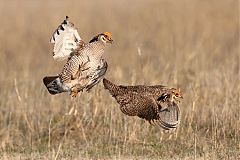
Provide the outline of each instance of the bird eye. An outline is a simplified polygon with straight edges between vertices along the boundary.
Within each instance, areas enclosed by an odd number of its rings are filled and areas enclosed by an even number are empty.
[[[105,41],[106,41],[106,40],[105,36],[102,36],[102,40]]]

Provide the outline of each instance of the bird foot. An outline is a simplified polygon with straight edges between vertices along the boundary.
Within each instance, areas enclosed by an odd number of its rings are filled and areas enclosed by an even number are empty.
[[[75,89],[72,89],[70,94],[72,98],[73,96],[75,98],[77,96],[78,92],[77,88],[73,88]]]
[[[74,86],[71,90],[70,94],[72,97],[76,97],[79,92],[84,91],[82,90],[86,87],[79,85]]]

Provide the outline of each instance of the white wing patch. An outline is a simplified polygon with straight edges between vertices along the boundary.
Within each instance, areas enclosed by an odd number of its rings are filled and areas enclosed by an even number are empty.
[[[52,43],[54,43],[53,54],[53,56],[54,60],[61,61],[68,58],[72,52],[73,51],[76,49],[81,39],[76,28],[75,29],[74,24],[68,21],[68,17],[66,17],[66,19],[61,23],[53,34],[50,41]]]

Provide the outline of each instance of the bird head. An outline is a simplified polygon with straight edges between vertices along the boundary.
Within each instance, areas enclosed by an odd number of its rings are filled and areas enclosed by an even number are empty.
[[[178,89],[172,88],[171,91],[172,96],[172,100],[177,100],[175,101],[180,102],[180,98],[183,99],[182,92],[181,92],[179,87]]]
[[[88,42],[91,43],[97,41],[103,42],[104,44],[109,43],[111,43],[112,45],[113,42],[111,34],[108,32],[103,32],[105,33],[101,33],[94,37],[93,38],[93,39]]]
[[[109,32],[106,32],[99,34],[98,40],[103,42],[106,43],[111,43],[112,45],[113,42],[111,34]]]

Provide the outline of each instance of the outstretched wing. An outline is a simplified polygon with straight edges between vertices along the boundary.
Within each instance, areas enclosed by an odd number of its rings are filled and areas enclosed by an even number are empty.
[[[158,112],[159,118],[158,124],[167,131],[171,132],[173,131],[179,126],[180,122],[181,115],[180,110],[178,104],[174,103],[169,103],[168,107],[166,109],[162,110],[161,110]]]
[[[79,35],[77,30],[74,26],[74,24],[68,21],[68,16],[66,16],[66,18],[58,27],[53,34],[50,40],[50,42],[54,44],[53,52],[53,56],[54,60],[56,60],[60,61],[68,58],[70,55],[77,47],[82,45],[83,43],[83,42]]]

